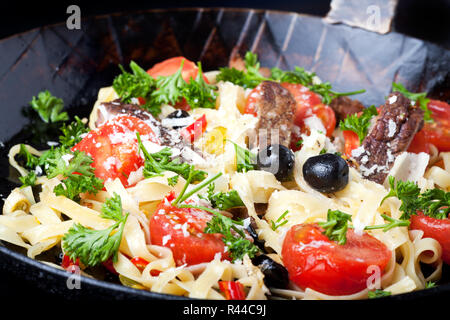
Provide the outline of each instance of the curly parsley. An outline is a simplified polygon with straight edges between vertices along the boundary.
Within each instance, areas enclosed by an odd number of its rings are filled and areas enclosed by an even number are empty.
[[[54,96],[47,90],[46,91],[40,92],[37,97],[33,97],[30,103],[31,107],[36,110],[43,121],[47,123],[54,122],[65,121],[69,119],[67,112],[62,112],[64,105],[63,100]]]
[[[371,120],[374,116],[378,115],[378,111],[374,105],[364,109],[363,113],[359,116],[356,114],[352,114],[347,117],[343,120],[341,120],[339,125],[342,130],[347,130],[355,132],[358,136],[360,143],[362,143],[368,132],[369,127],[371,122]]]
[[[431,189],[421,193],[419,188],[416,183],[409,181],[398,181],[396,182],[394,177],[389,176],[388,181],[389,181],[390,189],[389,193],[384,197],[380,205],[388,198],[393,197],[397,197],[402,203],[399,210],[403,213],[401,217],[403,219],[409,219],[411,215],[415,214],[419,211],[428,216],[439,219],[443,219],[447,218],[450,211],[450,193],[439,189]]]
[[[113,197],[107,200],[102,207],[102,217],[116,222],[109,227],[103,230],[95,230],[87,228],[78,223],[74,224],[63,237],[62,244],[65,253],[69,256],[72,261],[76,261],[77,257],[86,266],[94,266],[107,260],[112,256],[113,262],[117,262],[117,255],[122,237],[123,231],[128,214],[124,215],[120,196],[115,193]]]

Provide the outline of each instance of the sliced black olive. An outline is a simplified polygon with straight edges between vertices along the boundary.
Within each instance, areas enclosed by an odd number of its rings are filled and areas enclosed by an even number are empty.
[[[190,117],[190,115],[187,111],[179,109],[169,114],[166,118],[171,119],[179,119],[186,118]],[[179,129],[185,127],[183,126],[173,126],[173,129]]]
[[[258,153],[257,160],[257,169],[267,171],[273,173],[279,181],[284,181],[289,180],[292,174],[294,167],[295,161],[295,157],[293,152],[288,148],[282,145],[277,144],[273,144],[262,150]]]
[[[260,249],[264,252],[265,252],[265,241],[259,239],[259,238],[254,226],[253,227],[254,219],[255,218],[250,217],[251,221],[251,222],[246,228],[246,230],[248,233],[253,239],[253,243]]]
[[[349,168],[346,161],[338,155],[329,153],[326,153],[321,155],[315,156],[308,159],[303,166],[302,170],[305,181],[313,188],[321,192],[327,193],[334,192],[344,189],[348,183],[349,177]]]
[[[259,267],[261,271],[264,275],[264,282],[268,287],[281,288],[286,288],[289,283],[289,277],[287,269],[282,265],[276,262],[272,259],[266,255],[263,254],[252,258],[252,262],[254,265]]]

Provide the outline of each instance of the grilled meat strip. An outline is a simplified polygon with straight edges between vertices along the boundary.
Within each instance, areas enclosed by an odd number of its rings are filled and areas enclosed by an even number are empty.
[[[334,111],[336,116],[337,124],[339,124],[339,121],[343,120],[349,116],[350,115],[360,112],[364,110],[364,106],[361,102],[357,100],[353,100],[346,96],[341,96],[332,100],[330,106],[333,110]]]
[[[256,127],[256,131],[258,136],[258,143],[260,150],[273,143],[278,143],[287,147],[289,147],[296,106],[296,102],[288,90],[284,88],[277,82],[265,81],[260,84],[260,93],[255,102],[255,108],[259,120]]]
[[[381,184],[383,183],[397,156],[407,150],[415,134],[422,128],[424,111],[418,106],[412,105],[410,100],[400,93],[394,92],[389,95],[378,116],[376,122],[364,140],[361,146],[353,151],[352,154],[359,166],[362,175],[366,178]]]

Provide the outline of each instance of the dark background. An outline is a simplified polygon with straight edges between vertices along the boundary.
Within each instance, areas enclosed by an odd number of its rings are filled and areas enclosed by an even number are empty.
[[[191,7],[227,7],[256,8],[292,11],[320,16],[325,16],[330,9],[330,0],[230,0],[226,1],[220,0],[187,1],[183,0],[158,0],[146,1],[124,0],[98,1],[94,0],[86,1],[67,1],[63,0],[58,2],[36,1],[5,0],[0,2],[0,39],[21,32],[44,25],[62,22],[67,18],[66,9],[70,4],[76,4],[80,6],[83,17],[118,12],[141,10],[156,8]],[[396,31],[437,43],[450,48],[450,0],[400,0],[393,26]]]
[[[81,9],[82,17],[112,13],[159,8],[188,7],[233,7],[271,9],[275,10],[292,11],[320,16],[325,16],[330,9],[330,0],[272,0],[252,1],[246,0],[236,1],[232,0],[224,1],[176,1],[172,0],[142,1],[125,0],[119,1],[60,1],[56,3],[37,1],[30,2],[5,0],[0,2],[0,39],[44,25],[62,22],[67,19],[66,8],[71,4],[78,4]],[[393,26],[396,31],[433,42],[441,45],[450,48],[450,0],[400,0]],[[0,299],[7,297],[14,299],[23,299],[50,298],[54,301],[63,298],[53,296],[36,288],[31,284],[26,283],[22,280],[4,271],[0,271]]]

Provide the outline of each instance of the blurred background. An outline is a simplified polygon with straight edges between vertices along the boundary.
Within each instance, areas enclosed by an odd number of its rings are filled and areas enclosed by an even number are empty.
[[[268,9],[299,12],[319,16],[325,16],[330,9],[330,0],[226,0],[206,0],[200,1],[188,0],[162,0],[140,1],[131,0],[121,1],[114,0],[106,1],[62,1],[57,2],[41,1],[1,1],[0,8],[0,39],[21,32],[43,25],[63,22],[67,18],[66,9],[70,4],[76,4],[80,6],[83,17],[102,14],[159,8],[190,7],[231,7]],[[450,48],[450,0],[398,0],[397,8],[393,22],[393,30],[437,43]]]

